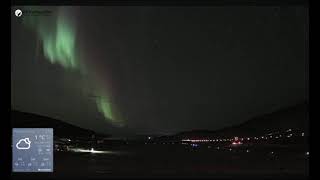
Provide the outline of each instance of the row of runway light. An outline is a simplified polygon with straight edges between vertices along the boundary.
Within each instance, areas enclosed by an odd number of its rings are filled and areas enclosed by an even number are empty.
[[[240,138],[234,137],[236,138],[231,138],[207,139],[183,139],[180,141],[185,142],[199,143],[208,142],[230,142],[236,140],[244,141],[257,140],[262,140],[275,139],[279,139],[285,137],[289,138],[293,137],[294,134],[292,133],[284,135],[276,133],[270,133],[268,134],[263,136],[257,137],[244,137]],[[305,133],[303,132],[299,135],[303,137],[305,136]],[[285,131],[287,132],[291,132],[293,130],[289,129]],[[299,136],[298,133],[297,135]]]

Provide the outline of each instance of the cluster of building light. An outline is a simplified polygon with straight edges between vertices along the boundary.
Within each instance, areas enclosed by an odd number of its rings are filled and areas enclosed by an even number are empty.
[[[237,142],[232,142],[232,145],[239,145],[243,144],[243,143],[239,141]]]

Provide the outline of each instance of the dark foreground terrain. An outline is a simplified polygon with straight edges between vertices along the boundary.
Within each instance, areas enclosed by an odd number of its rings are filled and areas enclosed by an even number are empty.
[[[73,177],[90,177],[94,178],[121,177],[213,177],[220,178],[249,177],[278,178],[284,177],[295,178],[307,178],[309,173],[309,155],[307,155],[303,147],[288,147],[284,146],[255,148],[251,147],[242,148],[240,147],[235,148],[223,147],[214,147],[203,145],[196,148],[181,144],[159,145],[144,145],[127,147],[126,150],[108,151],[101,153],[79,152],[54,152],[54,173],[45,173],[13,174],[14,179],[23,177],[36,178],[50,177],[54,178]]]

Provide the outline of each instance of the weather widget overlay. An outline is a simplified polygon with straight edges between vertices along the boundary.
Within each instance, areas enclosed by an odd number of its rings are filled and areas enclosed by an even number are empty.
[[[12,141],[13,139],[12,150],[13,155],[12,164],[12,172],[53,172],[53,128],[13,128],[13,134]]]

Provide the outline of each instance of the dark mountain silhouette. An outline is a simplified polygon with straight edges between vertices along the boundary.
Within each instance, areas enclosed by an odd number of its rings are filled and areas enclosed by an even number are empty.
[[[186,138],[191,137],[222,137],[245,136],[249,136],[260,135],[271,132],[276,131],[284,131],[288,129],[294,129],[304,131],[307,136],[309,133],[309,110],[308,103],[303,103],[295,106],[290,107],[281,109],[275,112],[256,117],[238,125],[233,126],[214,131],[210,130],[198,130],[188,131],[182,132],[172,136],[161,136],[155,139],[161,139],[165,140]],[[11,119],[12,127],[27,128],[54,128],[54,133],[59,136],[80,137],[91,137],[92,133],[98,136],[109,137],[112,135],[107,135],[95,132],[91,130],[85,129],[66,123],[62,121],[47,117],[13,110],[11,112]],[[148,136],[145,135],[143,139],[144,139]]]
[[[174,135],[181,138],[192,137],[202,137],[225,136],[229,137],[236,136],[248,136],[259,135],[276,131],[284,131],[288,129],[294,129],[304,131],[308,136],[309,132],[309,108],[308,103],[303,103],[290,107],[281,109],[275,112],[256,117],[238,125],[233,126],[221,129],[216,131],[204,130],[197,130],[182,132]]]
[[[110,135],[100,134],[102,133],[97,133],[91,130],[81,128],[64,122],[60,120],[55,119],[39,115],[12,110],[11,111],[11,124],[13,128],[53,128],[54,130],[54,134],[55,136],[68,137],[81,137],[90,138],[94,133],[96,137],[99,136],[106,136],[108,137]]]

